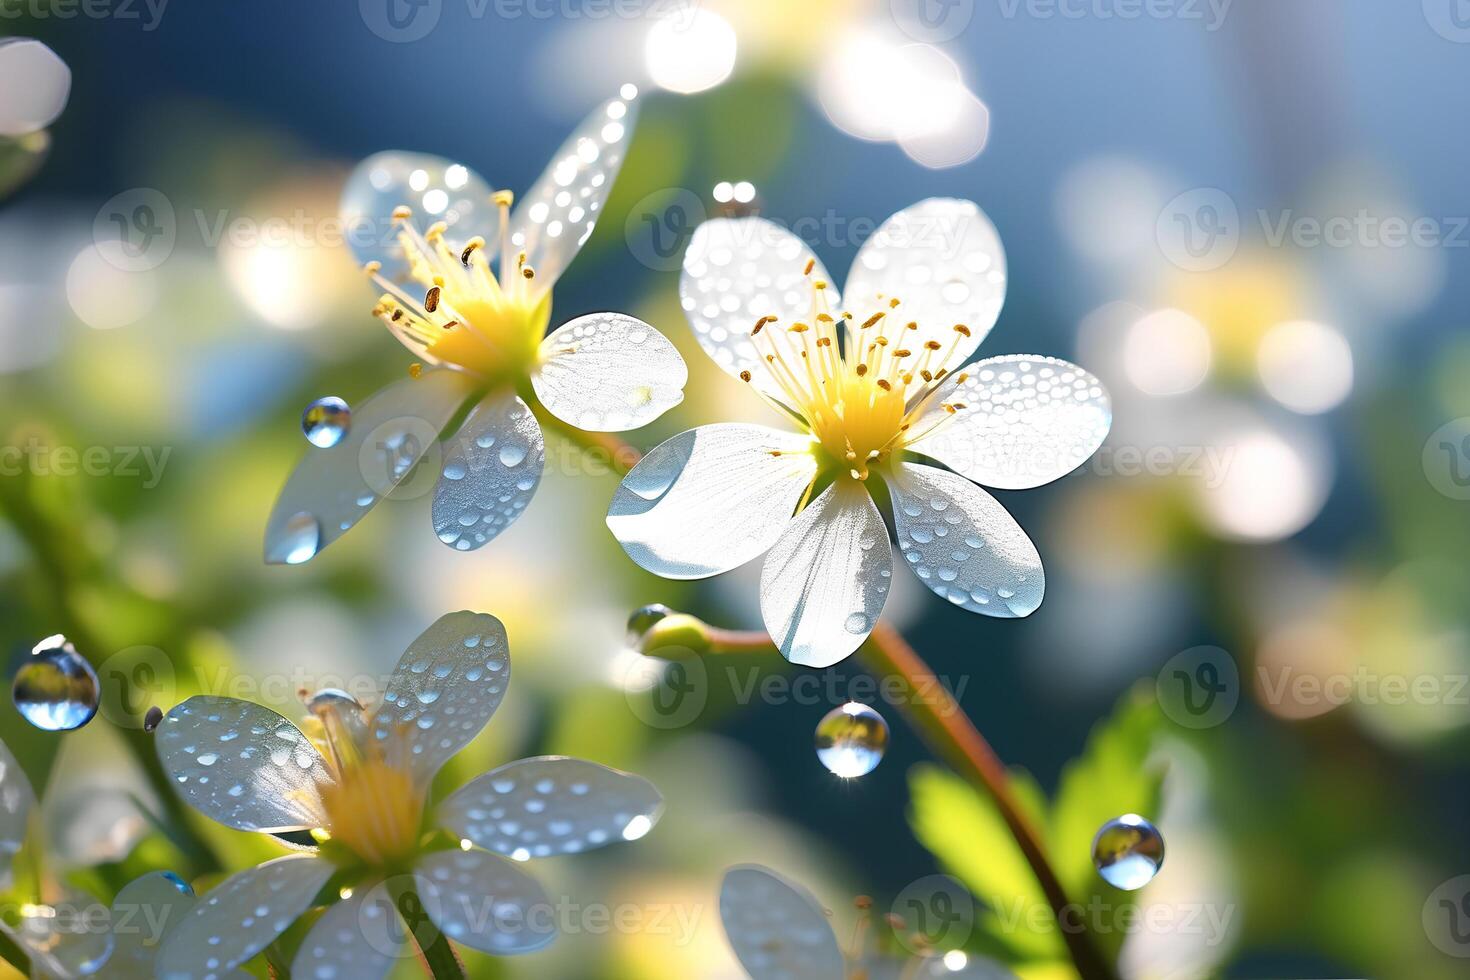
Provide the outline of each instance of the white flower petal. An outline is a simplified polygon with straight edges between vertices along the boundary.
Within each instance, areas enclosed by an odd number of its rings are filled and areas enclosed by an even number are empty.
[[[491,200],[492,189],[479,174],[457,162],[429,154],[393,150],[376,153],[357,164],[343,187],[340,209],[348,244],[359,262],[380,261],[385,278],[400,282],[407,281],[408,263],[399,241],[400,224],[391,217],[395,208],[406,205],[413,211],[413,220],[420,233],[436,222],[446,223],[445,241],[456,254],[471,237],[484,237],[486,259],[493,259],[500,240],[499,207]]]
[[[780,398],[780,389],[750,337],[756,321],[765,316],[778,316],[775,328],[789,327],[794,321],[812,322],[816,311],[811,280],[827,281],[826,302],[834,317],[841,308],[841,298],[825,269],[802,239],[768,220],[759,217],[719,218],[704,222],[696,229],[684,257],[680,285],[681,301],[697,340],[718,365],[737,378],[743,370],[752,373],[752,383],[765,394]],[[814,263],[810,278],[804,273],[808,262]]]
[[[851,479],[839,478],[794,519],[764,559],[760,588],[762,616],[768,631],[788,661],[811,667],[826,668],[852,654],[870,633],[883,608],[891,579],[892,554],[885,523],[866,488]]]
[[[201,898],[166,937],[157,959],[159,980],[205,980],[230,970],[258,954],[312,905],[317,894],[331,876],[335,866],[314,856],[288,855],[231,876]]]
[[[747,865],[728,869],[720,891],[720,917],[726,936],[738,960],[753,980],[841,980],[845,975],[844,959],[823,908],[806,889],[761,866]]]
[[[7,93],[0,103],[0,137],[19,137],[49,127],[65,108],[71,91],[72,74],[66,63],[45,43],[31,38],[7,37],[0,40],[0,91]]]
[[[48,895],[45,904],[28,904],[9,908],[0,929],[22,947],[30,958],[34,977],[61,980],[98,975],[114,948],[111,930],[98,926],[108,920],[108,909],[89,893],[63,886],[58,893]]]
[[[15,855],[22,847],[26,839],[30,815],[36,804],[34,791],[23,769],[5,744],[0,741],[0,883],[8,882],[11,878],[9,869]]]
[[[817,466],[806,437],[760,426],[740,424],[716,424],[687,431],[653,448],[625,477],[610,505],[607,524],[634,563],[665,578],[692,579],[707,577],[741,565],[769,549],[789,522],[799,498],[816,474]]]
[[[429,916],[448,938],[483,951],[503,955],[531,952],[547,946],[556,936],[557,926],[551,905],[540,885],[508,860],[482,850],[450,850],[431,853],[420,860],[414,872],[420,897]]]
[[[934,458],[979,484],[1005,489],[1026,489],[1053,481],[1083,464],[1099,448],[1111,425],[1111,400],[1100,382],[1088,372],[1064,360],[1032,355],[1009,355],[980,361],[952,374],[935,394],[932,406],[911,427],[920,433],[938,424],[934,431],[905,447]],[[957,402],[965,406],[951,415],[944,406]]]
[[[1006,259],[997,231],[983,211],[971,201],[931,197],[891,216],[861,247],[855,259],[845,287],[848,307],[860,320],[878,309],[887,309],[890,298],[897,297],[902,301],[894,315],[919,325],[916,333],[906,334],[906,346],[918,351],[927,340],[938,340],[947,352],[956,339],[954,325],[965,324],[969,329],[945,364],[952,369],[969,357],[997,321],[1006,291]]]
[[[240,830],[274,832],[322,826],[326,820],[317,787],[334,779],[319,752],[294,724],[271,709],[242,700],[211,696],[194,696],[171,709],[155,734],[158,755],[183,800],[218,822]]]
[[[509,653],[505,629],[499,620],[488,614],[461,611],[442,616],[408,647],[395,669],[371,724],[376,740],[407,739],[412,770],[425,781],[478,734],[491,717],[504,696],[510,675]]]
[[[445,444],[443,469],[435,491],[432,512],[435,531],[441,541],[460,551],[474,550],[491,541],[518,519],[536,492],[544,465],[544,441],[540,426],[527,405],[511,391],[491,395],[472,411],[456,435]]]
[[[299,564],[314,556],[358,522],[375,505],[405,479],[472,393],[477,382],[462,372],[445,369],[426,371],[417,379],[403,379],[381,390],[354,409],[350,432],[331,448],[311,447],[283,488],[269,518],[265,536],[265,560],[269,563]]]
[[[197,900],[191,888],[173,873],[153,872],[136,879],[123,887],[116,895],[111,909],[111,927],[114,945],[106,965],[106,976],[111,980],[153,980],[157,976],[155,964],[157,953],[167,936],[184,918],[195,905]],[[222,973],[223,980],[247,980],[249,975],[241,971]]]
[[[644,426],[681,402],[688,374],[686,365],[673,344],[657,330],[637,318],[618,313],[595,313],[574,319],[550,334],[541,345],[541,367],[531,376],[535,393],[547,409],[564,421],[584,430],[604,432],[623,431]]]
[[[444,801],[438,811],[441,824],[463,839],[494,852],[519,859],[578,853],[611,843],[637,839],[648,832],[661,814],[662,796],[646,779],[579,759],[560,757],[540,757],[516,761],[475,778]]]
[[[528,264],[535,270],[537,283],[549,289],[576,255],[593,230],[626,155],[639,108],[636,99],[614,98],[605,102],[584,119],[555,154],[540,178],[518,203],[510,218],[511,252],[525,251]]]
[[[351,896],[330,906],[312,926],[302,941],[291,966],[292,976],[307,980],[380,980],[387,976],[403,952],[404,927],[386,887],[381,883],[371,888],[360,888]]]
[[[889,477],[898,541],[907,564],[931,591],[968,610],[1002,618],[1026,617],[1042,604],[1044,579],[1040,557],[1028,536],[995,498],[961,476],[935,467],[904,463],[896,477]]]

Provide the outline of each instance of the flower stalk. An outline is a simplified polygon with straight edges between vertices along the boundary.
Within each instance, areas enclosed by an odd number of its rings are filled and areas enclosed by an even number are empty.
[[[1026,816],[1010,786],[1007,768],[959,704],[908,642],[890,624],[880,621],[858,653],[878,676],[897,675],[913,689],[938,692],[929,698],[907,700],[904,714],[927,745],[953,769],[993,800],[1046,895],[1078,974],[1086,980],[1113,980],[1117,974],[1094,946],[1047,857],[1039,833]],[[761,631],[738,631],[709,626],[688,615],[674,614],[657,623],[640,646],[644,653],[667,657],[709,654],[778,652],[771,636]],[[607,433],[588,433],[568,427],[558,429],[568,440],[626,469],[637,463],[639,453]]]
[[[422,901],[408,877],[400,875],[390,879],[387,884],[391,896],[417,946],[421,961],[429,975],[436,980],[465,980],[466,974],[450,944],[425,912]]]

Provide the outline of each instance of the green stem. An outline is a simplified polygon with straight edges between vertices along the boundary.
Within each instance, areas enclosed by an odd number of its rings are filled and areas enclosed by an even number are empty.
[[[421,961],[428,973],[436,980],[465,980],[466,975],[451,945],[424,911],[423,903],[415,890],[410,876],[397,875],[387,881],[389,892],[419,950]]]
[[[894,628],[880,621],[859,653],[879,677],[900,676],[914,692],[933,692],[928,696],[903,699],[905,716],[932,750],[960,774],[993,800],[1043,890],[1078,974],[1086,980],[1112,980],[1117,976],[1088,935],[1079,907],[1072,904],[1048,859],[1041,838],[1012,791],[1006,767],[959,704],[922,659]],[[637,451],[613,435],[584,432],[556,419],[533,399],[530,404],[541,420],[575,444],[606,459],[616,471],[626,473],[640,459]],[[706,627],[711,653],[776,651],[767,634]]]
[[[900,676],[913,695],[899,700],[902,711],[923,740],[959,774],[987,795],[995,804],[1045,894],[1078,974],[1086,980],[1113,980],[1116,974],[1086,933],[1079,906],[1072,904],[1048,859],[1040,835],[1024,811],[1011,788],[1007,769],[960,705],[908,642],[892,627],[881,621],[858,653],[878,677]],[[709,627],[710,653],[777,652],[776,646],[767,634],[757,631],[737,631]]]
[[[28,479],[0,480],[0,510],[9,515],[11,525],[26,544],[47,586],[44,592],[51,597],[53,621],[95,668],[101,652],[107,648],[92,631],[73,601],[74,590],[66,557],[57,546],[62,537],[53,530],[46,516],[33,506]],[[180,830],[173,840],[203,873],[221,870],[222,866],[212,849],[192,829],[188,809],[179,798],[172,781],[159,760],[151,733],[137,729],[122,731],[123,741],[142,769],[171,825]]]
[[[31,965],[29,956],[7,935],[0,931],[0,958],[13,967],[21,974],[27,977],[31,976]]]

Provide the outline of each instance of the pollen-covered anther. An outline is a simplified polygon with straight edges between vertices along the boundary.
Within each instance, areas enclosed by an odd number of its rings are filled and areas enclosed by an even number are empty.
[[[972,333],[969,327],[962,323],[954,325],[954,331],[959,334],[965,337],[969,337]]]
[[[884,311],[879,311],[871,316],[861,324],[861,329],[867,329],[872,327],[876,324],[886,315]]]
[[[372,260],[363,265],[363,272],[369,277],[377,276],[381,271],[382,266],[380,261]]]
[[[497,190],[491,194],[491,201],[498,206],[509,208],[514,202],[514,195],[512,191],[508,190]]]
[[[437,310],[442,290],[442,286],[436,285],[427,290],[423,306],[426,312],[432,313]]]
[[[815,258],[813,257],[807,260],[803,270],[803,275],[810,275],[815,267]]]
[[[424,234],[425,240],[432,243],[442,239],[448,227],[446,222],[441,220],[434,223],[428,227]]]
[[[743,382],[751,382],[752,378],[752,373],[748,370],[742,370],[739,376]]]
[[[480,236],[475,236],[466,243],[461,253],[460,260],[462,265],[469,267],[471,258],[476,250],[483,248],[486,244],[484,238]]]
[[[867,364],[861,362],[856,365],[855,372],[858,377],[862,377],[866,375],[869,369]]]
[[[406,205],[399,205],[393,209],[391,216],[395,222],[404,222],[411,219],[413,213],[411,208]]]
[[[422,375],[423,367],[421,363],[415,362],[409,365],[408,371],[410,378],[417,379]]]

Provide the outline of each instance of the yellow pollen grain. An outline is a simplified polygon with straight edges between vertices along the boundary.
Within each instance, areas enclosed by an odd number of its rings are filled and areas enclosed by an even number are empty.
[[[739,375],[742,381],[749,382],[752,380],[752,375],[750,371],[746,370],[742,370]]]
[[[416,379],[420,377],[424,368],[421,363],[416,362],[411,364],[410,365],[408,371],[410,377]]]

